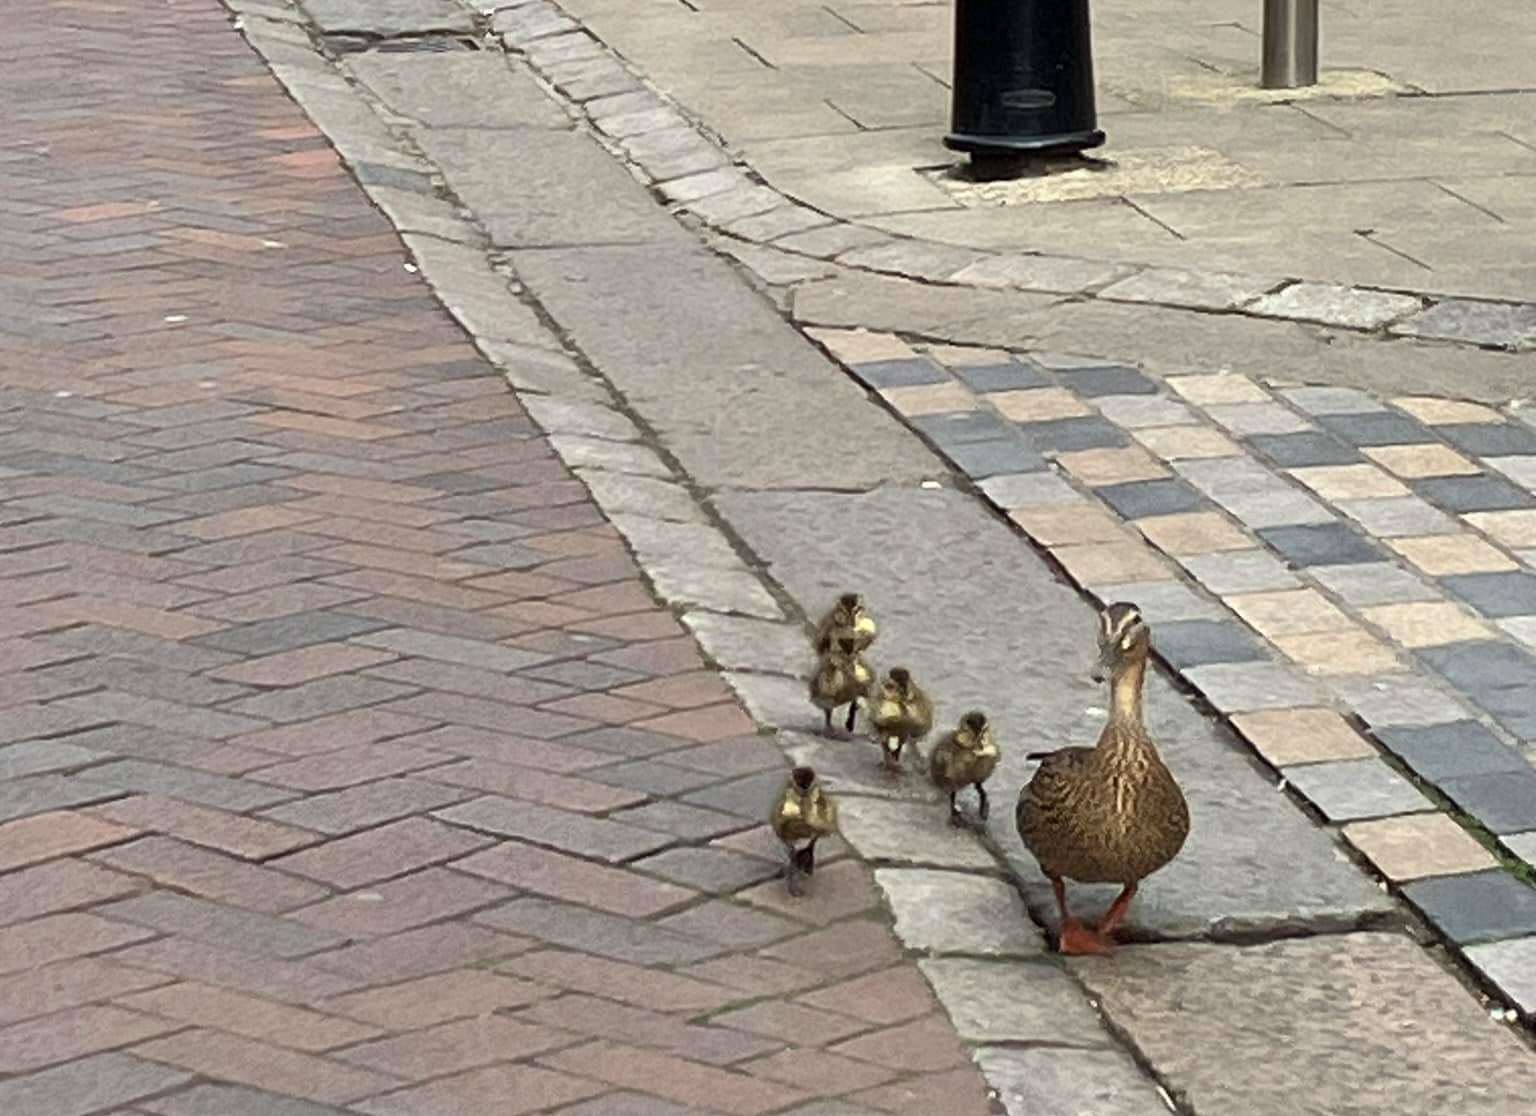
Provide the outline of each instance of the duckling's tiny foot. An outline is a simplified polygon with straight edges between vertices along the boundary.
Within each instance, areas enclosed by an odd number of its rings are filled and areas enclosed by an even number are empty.
[[[805,878],[797,863],[792,863],[785,868],[786,887],[789,895],[797,898],[803,896],[805,891]]]
[[[1076,919],[1070,919],[1062,924],[1058,939],[1058,950],[1064,955],[1106,955],[1112,952],[1112,943],[1098,932],[1088,928]]]
[[[815,843],[813,840],[809,845],[792,853],[793,864],[797,871],[808,877],[814,873],[815,861]]]

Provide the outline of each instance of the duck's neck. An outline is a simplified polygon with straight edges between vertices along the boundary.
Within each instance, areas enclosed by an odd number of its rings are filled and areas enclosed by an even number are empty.
[[[1123,727],[1132,727],[1140,731],[1143,721],[1143,690],[1146,661],[1145,656],[1136,656],[1123,663],[1112,677],[1110,722]]]

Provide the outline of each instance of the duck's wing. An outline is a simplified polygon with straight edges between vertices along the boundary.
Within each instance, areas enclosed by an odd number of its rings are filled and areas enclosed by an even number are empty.
[[[1068,747],[1049,752],[1029,753],[1028,758],[1041,760],[1041,764],[1030,781],[1020,789],[1015,812],[1016,827],[1025,846],[1043,865],[1056,859],[1055,854],[1063,844],[1071,842],[1071,834],[1078,826],[1080,811],[1078,803],[1088,789],[1089,772],[1087,768],[1094,750],[1087,747]]]
[[[1074,796],[1073,789],[1083,781],[1085,769],[1094,752],[1091,747],[1073,746],[1046,752],[1029,753],[1026,758],[1040,761],[1040,766],[1027,784],[1021,789],[1018,808],[1021,816],[1027,808],[1049,810]]]
[[[940,738],[929,753],[928,764],[930,779],[934,784],[943,787],[953,782],[952,768],[955,750],[952,732]]]
[[[1036,778],[1048,768],[1056,768],[1062,765],[1074,765],[1082,763],[1093,754],[1094,748],[1086,746],[1072,746],[1053,750],[1027,753],[1026,758],[1032,761],[1042,761],[1042,766],[1036,774]]]

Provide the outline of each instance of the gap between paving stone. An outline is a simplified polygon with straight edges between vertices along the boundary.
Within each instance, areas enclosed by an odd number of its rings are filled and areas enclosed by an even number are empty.
[[[575,430],[569,432],[577,436],[583,436],[586,432],[585,418],[591,416],[589,411],[588,415],[583,417],[582,419],[578,419],[575,424],[576,428]],[[558,407],[547,412],[546,413],[545,418],[549,418],[551,414],[559,414]],[[663,591],[660,595],[666,599],[671,599],[670,595]],[[561,432],[557,429],[552,432],[558,436]],[[684,613],[685,621],[688,614],[687,610],[685,608]],[[510,299],[510,291],[506,292],[509,299]],[[947,875],[954,874],[952,873],[944,873]],[[567,412],[568,416],[571,412]],[[589,451],[591,447],[587,447]],[[729,547],[729,543],[725,544]],[[659,585],[657,589],[661,589]],[[706,650],[708,648],[706,642]],[[291,85],[290,88],[294,88]]]

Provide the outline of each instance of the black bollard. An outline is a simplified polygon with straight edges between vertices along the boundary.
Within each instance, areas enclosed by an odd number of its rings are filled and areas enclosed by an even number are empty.
[[[942,141],[951,149],[970,153],[975,165],[1035,155],[1068,154],[1104,144],[1105,134],[1097,129],[1088,0],[956,0],[956,12],[951,131]]]

